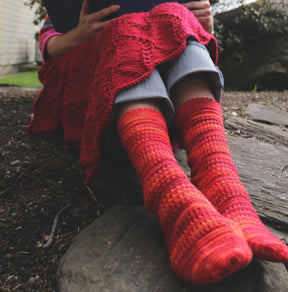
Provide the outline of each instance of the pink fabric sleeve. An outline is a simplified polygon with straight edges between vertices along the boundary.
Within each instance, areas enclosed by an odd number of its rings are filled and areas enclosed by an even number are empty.
[[[48,57],[46,51],[47,41],[48,43],[49,39],[53,37],[58,35],[62,35],[62,33],[56,32],[52,23],[50,20],[49,16],[47,15],[45,19],[45,20],[44,24],[39,33],[39,47],[42,54],[42,57],[44,61],[48,61]]]

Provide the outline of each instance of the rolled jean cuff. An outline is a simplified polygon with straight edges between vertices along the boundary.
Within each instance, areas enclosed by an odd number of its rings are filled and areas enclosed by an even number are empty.
[[[170,93],[172,87],[179,81],[183,78],[191,74],[196,73],[204,72],[208,73],[209,78],[211,86],[215,99],[219,102],[221,98],[221,94],[224,84],[224,80],[223,75],[219,68],[215,66],[212,60],[206,47],[199,43],[195,41],[188,39],[186,48],[180,56],[169,64],[165,69],[167,73],[164,80],[165,80],[167,91]]]

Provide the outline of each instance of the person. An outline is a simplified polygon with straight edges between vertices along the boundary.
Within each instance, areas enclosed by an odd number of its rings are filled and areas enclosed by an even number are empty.
[[[158,218],[164,233],[172,269],[182,281],[196,285],[218,282],[235,272],[248,266],[254,256],[260,259],[277,262],[286,262],[288,258],[288,247],[271,233],[261,222],[252,205],[246,190],[240,181],[237,170],[233,162],[225,135],[220,99],[223,82],[221,74],[215,65],[217,61],[217,41],[211,32],[213,27],[213,18],[208,0],[196,2],[160,4],[148,12],[127,14],[108,21],[101,21],[107,16],[120,8],[116,5],[88,15],[89,0],[84,0],[78,26],[65,34],[56,33],[48,17],[40,33],[40,44],[45,62],[39,72],[39,78],[44,87],[33,104],[33,117],[28,129],[33,133],[51,133],[60,127],[64,129],[65,142],[72,142],[80,147],[80,164],[84,167],[87,176],[86,183],[90,183],[99,170],[104,149],[115,145],[115,139],[126,151],[141,181],[145,206]],[[182,144],[187,153],[188,163],[191,169],[191,180],[177,163],[172,150],[172,144],[174,140]]]

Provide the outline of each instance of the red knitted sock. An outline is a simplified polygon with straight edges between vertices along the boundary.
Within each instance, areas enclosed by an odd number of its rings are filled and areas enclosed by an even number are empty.
[[[193,186],[185,173],[177,163],[172,151],[165,120],[159,112],[153,109],[145,108],[141,108],[128,111],[122,115],[118,123],[118,131],[120,139],[132,162],[141,180],[145,205],[151,211],[158,217],[164,232],[171,262],[172,269],[179,278],[186,282],[194,284],[205,284],[218,281],[249,264],[252,254],[240,229],[236,224],[219,214],[201,192]]]
[[[249,245],[256,256],[262,259],[279,262],[284,262],[288,260],[288,247],[271,233],[263,224],[256,213],[252,205],[247,192],[239,179],[237,170],[233,162],[225,135],[221,106],[214,100],[207,98],[198,98],[186,102],[177,109],[175,121],[177,126],[180,130],[184,146],[188,154],[188,162],[191,169],[191,180],[199,190],[200,189],[221,214],[239,224],[244,234]]]

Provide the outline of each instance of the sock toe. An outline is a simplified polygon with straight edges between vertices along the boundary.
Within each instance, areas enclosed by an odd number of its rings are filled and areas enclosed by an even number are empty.
[[[173,259],[173,254],[172,252],[171,265],[174,273],[183,281],[189,284],[200,285],[214,283],[218,282],[238,271],[248,266],[251,261],[253,256],[252,252],[245,239],[240,228],[232,223],[229,227],[227,225],[213,231],[197,241],[197,248],[195,244],[183,255],[181,259],[177,258],[177,257]],[[186,248],[190,241],[186,241],[184,246],[175,246],[177,250]],[[211,239],[217,232],[217,236],[212,242]],[[187,234],[185,238],[190,238]]]
[[[202,191],[215,208],[224,216],[232,220],[240,226],[252,251],[258,258],[278,262],[286,262],[288,259],[288,247],[272,234],[263,224],[255,211],[248,194],[244,186],[240,181],[237,169],[233,161],[225,134],[221,105],[214,100],[198,98],[186,102],[177,109],[175,121],[178,128],[181,132],[181,136],[183,143],[188,155],[188,163],[191,169],[191,181],[198,189]]]
[[[246,232],[246,239],[254,254],[257,258],[274,262],[288,262],[288,246],[283,242],[271,233],[268,229],[261,232],[255,230],[254,233],[247,233],[244,228],[244,235]]]

